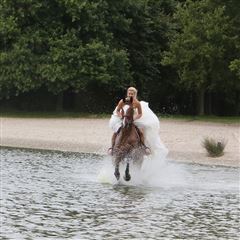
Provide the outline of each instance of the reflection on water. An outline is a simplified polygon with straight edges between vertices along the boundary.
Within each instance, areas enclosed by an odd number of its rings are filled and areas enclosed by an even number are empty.
[[[99,170],[109,160],[96,155],[77,154],[9,149],[1,149],[1,239],[141,239],[239,239],[239,177],[237,168],[211,167],[195,165],[181,165],[185,172],[185,180],[183,184],[172,184],[167,187],[163,184],[153,186],[145,184],[136,185],[114,184],[100,183],[97,177]]]

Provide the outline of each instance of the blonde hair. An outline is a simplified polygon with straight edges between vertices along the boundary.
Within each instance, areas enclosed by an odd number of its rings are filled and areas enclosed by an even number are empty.
[[[134,92],[136,97],[137,97],[137,92],[138,92],[136,88],[134,87],[130,87],[127,89],[127,93],[129,91],[133,91]]]

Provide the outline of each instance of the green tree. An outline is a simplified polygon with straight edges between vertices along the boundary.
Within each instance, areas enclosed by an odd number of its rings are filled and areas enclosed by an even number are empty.
[[[63,22],[61,23],[65,30],[61,33],[56,34],[49,42],[49,51],[47,55],[47,62],[42,67],[43,75],[47,86],[50,91],[61,96],[62,92],[68,89],[76,93],[83,90],[87,91],[95,85],[96,89],[100,87],[106,91],[111,91],[121,89],[127,86],[131,80],[129,69],[129,64],[127,51],[117,44],[114,40],[113,35],[109,26],[111,22],[109,18],[111,15],[108,3],[107,1],[98,1],[94,0],[90,1],[85,0],[79,1],[74,0],[72,1],[60,1],[65,10],[65,17]],[[121,18],[115,15],[111,18]]]
[[[140,1],[128,1],[128,7],[125,11],[126,18],[129,20],[130,24],[126,32],[113,31],[115,36],[128,51],[131,70],[135,85],[137,86],[142,96],[151,101],[157,103],[158,99],[159,93],[168,84],[167,77],[167,73],[161,65],[160,61],[163,55],[163,52],[166,48],[170,31],[172,27],[170,19],[175,7],[175,1],[170,1],[162,0],[160,1],[146,0]]]
[[[194,1],[188,0],[185,3],[178,6],[174,18],[175,22],[178,23],[178,27],[170,43],[169,50],[165,52],[165,56],[162,62],[165,65],[172,65],[177,71],[179,78],[179,86],[185,89],[196,91],[198,98],[198,114],[204,114],[204,97],[206,92],[209,91],[222,89],[232,84],[234,78],[228,69],[228,65],[230,61],[228,53],[229,49],[233,50],[235,46],[232,37],[232,30],[229,18],[225,13],[225,7],[214,4],[211,0]]]
[[[53,30],[59,28],[59,22],[56,21],[56,15],[53,18],[52,11],[63,12],[58,9],[55,1],[48,2],[44,1],[40,2],[31,0],[22,0],[12,1],[2,0],[0,6],[0,33],[1,37],[0,44],[0,89],[2,97],[8,97],[32,90],[38,88],[44,84],[42,80],[40,69],[41,64],[45,62],[45,56],[48,50],[49,37],[51,37]]]
[[[230,63],[230,67],[231,71],[235,72],[239,80],[240,80],[240,59],[236,59],[234,60]]]
[[[1,24],[0,22],[1,45],[0,62],[1,66],[0,71],[0,84],[1,92],[4,92],[6,96],[14,95],[44,86],[51,92],[59,97],[58,108],[61,108],[63,92],[70,89],[74,92],[82,90],[87,90],[89,85],[95,84],[103,87],[108,86],[108,90],[117,89],[121,89],[127,86],[131,78],[129,70],[128,56],[127,51],[119,46],[114,39],[109,26],[111,23],[109,17],[111,15],[107,1],[90,1],[84,0],[80,1],[76,0],[70,1],[58,0],[48,1],[19,0],[15,1],[3,1],[0,10]],[[120,15],[111,17],[123,22],[125,21],[118,12],[115,13]]]

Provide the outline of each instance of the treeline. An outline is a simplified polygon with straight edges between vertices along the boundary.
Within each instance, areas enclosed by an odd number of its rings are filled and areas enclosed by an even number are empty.
[[[174,114],[201,114],[236,115],[240,113],[240,0],[201,0],[197,1],[189,0],[118,0],[1,0],[0,5],[0,107],[2,111],[6,109],[29,110],[64,110],[88,112],[111,112],[114,106],[120,98],[124,96],[126,88],[131,85],[136,86],[139,91],[139,98],[148,101],[155,112]]]

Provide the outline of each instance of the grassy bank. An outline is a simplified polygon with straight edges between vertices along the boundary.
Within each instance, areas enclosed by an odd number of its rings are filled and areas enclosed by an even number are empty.
[[[158,116],[162,119],[182,120],[185,121],[194,121],[211,122],[218,123],[235,124],[239,124],[240,122],[240,116],[219,116],[209,115],[199,116],[181,115],[163,115],[159,114]]]
[[[25,118],[110,118],[111,114],[102,113],[98,114],[90,113],[68,112],[34,112],[10,111],[8,112],[0,112],[1,117]],[[178,115],[166,115],[158,114],[158,118],[159,117],[163,120],[173,120],[192,121],[213,122],[217,123],[234,124],[240,123],[240,116],[212,116],[214,115],[208,116],[200,116]]]
[[[1,117],[23,118],[109,118],[110,116],[110,114],[101,113],[101,114],[88,113],[70,112],[27,112],[19,111],[15,111],[13,112],[0,112]]]

